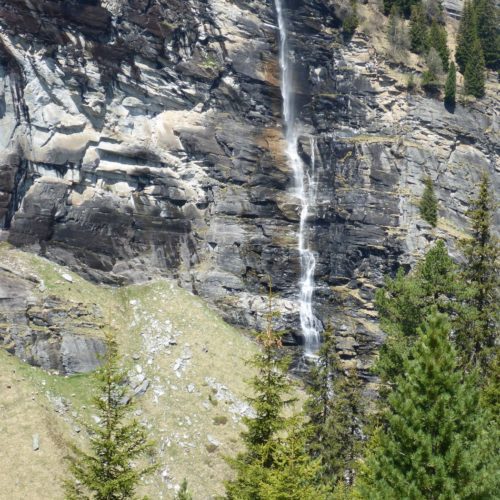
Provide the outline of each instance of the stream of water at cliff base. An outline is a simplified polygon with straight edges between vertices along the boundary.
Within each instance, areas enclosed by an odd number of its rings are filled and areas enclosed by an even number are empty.
[[[283,4],[285,0],[276,0],[276,6],[280,36],[280,45],[279,58],[281,73],[281,91],[283,103],[283,113],[285,129],[286,153],[289,162],[294,174],[295,188],[295,194],[300,201],[300,218],[298,244],[301,270],[299,301],[301,330],[304,341],[304,350],[306,355],[313,355],[319,346],[320,340],[320,323],[314,314],[313,307],[313,299],[315,286],[314,277],[316,262],[316,257],[310,247],[307,236],[308,220],[310,209],[315,203],[315,180],[310,176],[306,176],[304,164],[298,152],[299,130],[297,125],[295,103],[293,91],[293,69],[290,57],[286,17]],[[313,163],[315,152],[315,142],[311,139],[311,158]]]

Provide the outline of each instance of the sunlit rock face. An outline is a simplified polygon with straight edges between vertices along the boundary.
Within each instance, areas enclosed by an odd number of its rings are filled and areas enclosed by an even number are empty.
[[[0,223],[12,244],[32,249],[102,282],[142,281],[160,275],[171,276],[218,307],[230,321],[248,327],[259,326],[265,307],[266,287],[271,277],[283,323],[300,340],[298,301],[300,200],[293,196],[293,173],[285,155],[276,14],[272,0],[65,0],[0,0]],[[314,159],[318,183],[316,205],[310,209],[308,239],[316,255],[314,311],[323,324],[331,320],[337,330],[342,356],[364,370],[382,337],[374,325],[373,292],[400,263],[410,265],[438,235],[451,241],[464,230],[466,205],[482,170],[495,171],[498,148],[498,105],[490,99],[448,112],[439,100],[408,94],[367,36],[358,35],[347,44],[339,36],[341,9],[329,0],[287,0],[289,35],[300,136],[297,147],[307,171]],[[424,175],[433,178],[440,203],[441,224],[434,232],[419,218],[418,205]]]

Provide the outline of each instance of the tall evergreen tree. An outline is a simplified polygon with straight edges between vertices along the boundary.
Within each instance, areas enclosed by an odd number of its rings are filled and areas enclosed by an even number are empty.
[[[445,27],[439,24],[435,21],[433,21],[429,30],[429,47],[434,48],[440,56],[442,62],[443,70],[448,72],[449,64],[449,51],[447,43],[447,33]]]
[[[255,417],[243,419],[248,429],[242,435],[246,449],[235,458],[228,461],[236,473],[236,479],[226,482],[226,497],[231,500],[260,500],[293,498],[291,487],[296,488],[297,494],[312,495],[311,498],[326,499],[326,491],[323,485],[318,484],[320,465],[319,459],[312,459],[305,449],[305,439],[300,419],[295,416],[288,417],[284,415],[284,408],[295,400],[290,398],[291,384],[286,372],[290,359],[280,356],[281,334],[273,330],[273,319],[276,315],[272,308],[272,295],[270,294],[266,331],[258,336],[263,349],[253,357],[250,364],[256,368],[257,373],[251,380],[250,385],[254,395],[248,399],[255,411]]]
[[[402,374],[392,380],[393,386],[387,400],[387,408],[383,416],[384,425],[374,437],[358,485],[361,498],[384,500],[407,498],[423,499],[474,498],[494,498],[500,487],[498,471],[499,462],[495,447],[499,430],[490,424],[491,418],[488,412],[481,404],[479,391],[471,374],[464,377],[456,362],[456,354],[449,340],[450,327],[444,315],[433,313],[419,331],[417,340],[403,364]]]
[[[456,69],[455,65],[452,61],[449,68],[444,90],[445,94],[444,97],[444,101],[447,106],[454,106],[456,102]]]
[[[401,373],[404,360],[417,336],[418,326],[422,323],[433,307],[437,307],[439,311],[455,316],[457,307],[455,298],[459,295],[462,288],[459,279],[458,269],[448,254],[445,244],[442,240],[438,240],[434,246],[430,248],[423,260],[419,262],[411,273],[406,276],[401,268],[394,279],[387,278],[384,289],[379,290],[376,295],[376,306],[379,313],[381,325],[388,337],[381,349],[377,369],[384,383],[394,378]]]
[[[426,54],[429,46],[427,21],[421,2],[411,7],[410,28],[410,46],[412,51],[418,54]]]
[[[324,500],[331,499],[330,494],[331,490],[328,485],[322,484],[319,480],[321,472],[321,462],[319,458],[311,459],[306,450],[307,437],[302,420],[297,419],[290,424],[286,436],[277,440],[273,453],[274,465],[264,481],[259,485],[259,498],[263,500],[302,500],[307,499]]]
[[[500,65],[500,40],[499,23],[500,21],[499,10],[494,0],[476,0],[475,5],[475,9],[477,20],[477,33],[481,43],[485,60],[486,67],[490,68],[494,70],[499,69]]]
[[[154,445],[148,438],[148,432],[137,420],[128,418],[134,407],[132,402],[125,403],[127,387],[124,383],[127,377],[126,372],[120,365],[120,360],[115,340],[110,337],[107,342],[107,350],[103,366],[96,372],[97,390],[93,402],[97,409],[98,423],[87,426],[90,435],[89,452],[72,445],[72,454],[68,458],[70,462],[70,471],[73,477],[65,482],[66,495],[69,500],[93,499],[98,500],[120,500],[134,498],[134,492],[142,477],[152,473],[158,467],[154,465],[138,466],[137,460],[149,453]]]
[[[438,215],[438,202],[434,192],[434,188],[432,180],[428,176],[424,181],[425,188],[420,203],[420,211],[422,218],[428,222],[432,227],[436,227],[437,223]]]
[[[462,273],[463,280],[466,285],[465,309],[460,319],[457,336],[457,342],[468,365],[479,368],[483,374],[487,372],[498,341],[499,311],[499,291],[500,279],[498,238],[492,233],[492,220],[495,204],[488,177],[485,173],[482,177],[477,197],[470,201],[470,207],[467,213],[471,226],[471,237],[462,241],[462,248],[466,259]]]
[[[479,98],[483,96],[485,92],[485,63],[481,45],[479,39],[476,37],[471,49],[469,59],[466,65],[464,76],[464,90],[466,94]]]
[[[471,58],[472,50],[474,43],[477,38],[477,22],[474,8],[470,0],[466,0],[464,6],[457,36],[457,44],[455,56],[455,59],[460,72],[464,75],[467,64]]]
[[[322,470],[322,479],[325,484],[335,486],[345,480],[350,483],[353,476],[353,466],[360,453],[361,447],[360,430],[363,424],[364,407],[361,396],[361,386],[355,371],[346,376],[341,369],[340,361],[336,352],[335,339],[331,326],[325,330],[322,345],[318,353],[318,359],[310,374],[310,383],[308,387],[309,398],[305,405],[306,414],[309,418],[309,433],[308,448],[312,456],[321,458]]]

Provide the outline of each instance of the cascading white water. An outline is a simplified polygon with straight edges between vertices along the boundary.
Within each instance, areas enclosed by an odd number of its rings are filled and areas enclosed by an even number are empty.
[[[291,63],[286,19],[283,0],[276,0],[276,6],[280,36],[280,45],[279,58],[281,73],[281,91],[283,103],[283,113],[285,129],[286,154],[294,173],[296,195],[300,201],[300,217],[298,245],[301,269],[300,290],[299,300],[301,329],[304,340],[304,349],[306,354],[314,354],[320,343],[320,323],[313,311],[313,298],[315,286],[314,275],[316,264],[316,258],[309,245],[307,233],[310,209],[315,203],[316,192],[314,175],[315,169],[315,141],[311,138],[311,154],[312,168],[310,176],[305,174],[304,164],[298,152],[299,130],[296,120],[296,112],[293,91],[293,68]]]

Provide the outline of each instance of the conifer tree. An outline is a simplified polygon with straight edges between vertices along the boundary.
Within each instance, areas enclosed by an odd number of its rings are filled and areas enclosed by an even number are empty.
[[[312,459],[306,450],[307,438],[303,423],[300,418],[290,420],[290,425],[286,436],[277,440],[273,453],[274,464],[272,469],[266,478],[259,486],[258,498],[265,500],[302,500],[306,499],[325,500],[330,499],[330,488],[319,481],[321,470],[321,462],[319,458]]]
[[[449,68],[446,82],[444,92],[445,92],[444,101],[447,106],[453,107],[456,103],[456,69],[455,64],[451,61]]]
[[[454,264],[443,241],[439,239],[410,274],[406,275],[401,267],[394,279],[388,278],[385,283],[385,287],[376,293],[376,305],[379,315],[382,328],[387,333],[387,339],[381,349],[377,370],[383,382],[389,381],[401,373],[403,362],[416,338],[418,326],[422,323],[433,307],[437,307],[440,312],[455,316],[457,308],[456,298],[461,292],[462,286],[459,279],[458,267]]]
[[[479,40],[477,37],[473,42],[470,54],[469,59],[466,65],[464,76],[464,89],[466,94],[479,98],[483,96],[485,92],[485,67],[484,58],[481,45]]]
[[[491,417],[480,401],[480,395],[472,375],[463,375],[456,362],[456,354],[449,340],[450,327],[444,315],[433,313],[419,331],[417,341],[404,361],[402,374],[392,380],[393,385],[387,400],[387,408],[383,416],[384,424],[372,440],[369,454],[362,469],[358,483],[359,497],[380,500],[409,498],[434,500],[440,498],[494,498],[500,486],[498,473],[499,462],[495,447],[499,429],[490,424]]]
[[[255,417],[244,419],[248,430],[242,434],[246,450],[228,461],[236,473],[236,479],[226,482],[226,498],[232,500],[275,500],[312,498],[322,500],[329,498],[329,488],[319,481],[321,469],[320,458],[311,458],[306,447],[307,434],[302,417],[296,415],[284,416],[283,409],[295,400],[288,397],[292,386],[286,373],[289,362],[287,358],[280,357],[281,334],[273,330],[273,319],[276,315],[272,308],[272,295],[270,292],[266,331],[258,336],[262,346],[262,351],[253,357],[251,363],[258,371],[251,381],[254,396],[249,399],[256,413]]]
[[[418,4],[411,7],[410,27],[410,46],[412,51],[418,54],[426,54],[429,46],[427,20],[421,3]]]
[[[342,28],[343,36],[348,40],[350,40],[354,34],[356,29],[359,24],[359,20],[357,12],[357,0],[351,0],[349,10],[342,23]]]
[[[103,365],[96,374],[97,390],[93,402],[97,409],[98,423],[87,426],[90,435],[89,452],[84,451],[72,445],[72,454],[68,457],[73,478],[65,481],[66,496],[70,500],[94,499],[99,500],[115,500],[130,499],[134,497],[134,492],[142,477],[152,473],[158,467],[154,465],[138,466],[137,460],[149,453],[154,445],[148,438],[148,431],[135,419],[130,419],[129,416],[134,407],[132,402],[125,403],[127,390],[126,381],[126,371],[121,367],[116,343],[113,337],[107,337],[107,350]]]
[[[439,24],[435,21],[433,21],[429,30],[429,47],[434,48],[439,55],[442,63],[443,70],[448,72],[449,64],[449,50],[447,44],[447,33],[445,27]]]
[[[455,56],[455,59],[460,72],[464,75],[467,64],[471,58],[472,49],[475,41],[477,38],[477,22],[474,8],[470,0],[466,0],[464,6],[457,36],[457,44]]]
[[[500,63],[500,42],[499,23],[500,21],[498,8],[495,4],[494,0],[477,0],[475,3],[475,9],[477,20],[477,33],[481,43],[485,60],[485,66],[494,70],[499,69]]]
[[[428,222],[432,227],[436,227],[437,223],[438,215],[438,206],[437,199],[434,192],[434,187],[431,179],[429,177],[424,180],[425,187],[420,204],[420,211],[422,218]]]
[[[387,31],[387,35],[390,46],[390,49],[393,56],[406,53],[405,52],[409,47],[408,33],[403,20],[396,5],[393,5],[388,21]]]
[[[309,418],[309,433],[308,448],[312,456],[321,458],[322,470],[322,479],[325,484],[332,486],[337,486],[339,482],[346,480],[351,483],[353,475],[353,464],[358,457],[361,449],[360,430],[363,424],[364,407],[361,397],[361,385],[357,376],[354,371],[347,376],[343,373],[338,356],[336,352],[335,341],[332,328],[328,326],[324,333],[323,343],[318,353],[318,359],[316,365],[311,368],[310,381],[308,388],[309,398],[305,405],[306,414]]]
[[[479,368],[482,373],[486,374],[498,340],[500,271],[499,266],[499,249],[498,240],[492,232],[492,219],[495,205],[488,177],[485,173],[482,177],[477,197],[470,201],[470,207],[467,213],[471,226],[471,237],[462,241],[462,248],[466,259],[462,273],[463,280],[466,285],[465,308],[460,317],[457,336],[457,342],[467,365]]]

